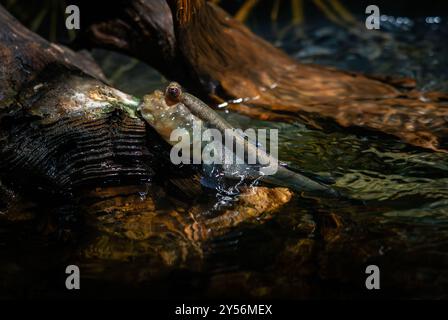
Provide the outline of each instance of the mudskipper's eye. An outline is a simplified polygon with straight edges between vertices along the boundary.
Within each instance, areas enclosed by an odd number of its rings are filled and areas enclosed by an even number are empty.
[[[171,85],[167,87],[167,95],[172,99],[177,99],[179,98],[181,94],[181,90],[179,86],[175,85]]]

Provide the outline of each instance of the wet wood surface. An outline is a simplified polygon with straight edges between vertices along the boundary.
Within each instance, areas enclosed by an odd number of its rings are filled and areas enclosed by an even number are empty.
[[[261,240],[251,241],[232,231],[252,223],[256,226],[275,215],[293,196],[288,190],[260,188],[244,194],[234,205],[213,216],[204,216],[205,208],[188,198],[197,192],[188,172],[171,168],[156,137],[141,120],[132,118],[115,109],[103,114],[90,112],[97,102],[123,101],[123,96],[102,81],[102,74],[88,57],[48,42],[27,30],[0,7],[0,198],[13,198],[18,207],[1,208],[2,233],[9,232],[2,240],[2,273],[9,279],[0,283],[7,289],[18,286],[19,295],[30,290],[24,276],[31,274],[37,279],[46,278],[41,270],[60,258],[66,267],[76,257],[87,279],[109,280],[109,284],[120,282],[133,285],[126,287],[135,290],[135,283],[143,284],[142,296],[173,297],[164,278],[153,283],[170,270],[182,270],[189,280],[202,280],[204,295],[222,297],[232,293],[247,297],[315,297],[317,289],[324,298],[332,294],[340,298],[339,282],[356,289],[348,290],[356,298],[365,288],[356,291],[367,262],[385,266],[385,278],[393,287],[381,290],[389,294],[422,292],[446,296],[445,225],[425,224],[421,234],[417,233],[421,218],[393,223],[380,215],[380,205],[374,204],[367,219],[360,212],[366,208],[340,209],[334,212],[338,207],[312,200],[304,215],[304,198],[267,228],[248,231],[262,233]],[[358,126],[392,134],[410,143],[434,149],[443,148],[446,135],[446,98],[441,93],[421,93],[413,89],[413,82],[373,78],[316,66],[301,65],[256,36],[215,7],[206,5],[217,24],[197,33],[201,44],[192,49],[193,30],[202,26],[196,19],[205,19],[199,15],[182,18],[184,26],[171,26],[171,40],[155,41],[158,32],[170,27],[169,19],[163,19],[148,32],[149,21],[139,20],[141,7],[133,11],[128,8],[119,11],[130,15],[111,28],[106,18],[96,36],[109,36],[107,46],[138,56],[195,90],[219,102],[241,97],[251,98],[243,103],[230,105],[235,110],[259,118],[291,121],[299,119],[318,129],[331,120],[341,126]],[[70,227],[65,223],[81,213],[87,216],[87,227],[82,225],[82,235],[95,228],[90,237],[70,248],[66,246],[56,252],[45,242],[40,251],[29,231],[42,226],[45,232],[63,234]],[[82,191],[82,208],[67,198],[40,197],[43,185],[51,191]],[[33,187],[35,204],[18,197],[14,191]],[[169,15],[173,7],[154,1],[131,2],[136,5],[156,4]],[[145,185],[129,186],[142,178],[155,184],[153,189]],[[53,214],[46,225],[35,216]],[[227,45],[214,43],[216,37],[228,37]],[[243,271],[255,265],[264,267],[254,272]],[[112,291],[107,287],[105,294],[118,295],[124,291]],[[81,94],[86,100],[73,99],[73,93]],[[32,295],[48,294],[40,287]],[[120,34],[122,25],[128,25],[128,33]],[[431,281],[421,276],[428,269]],[[159,46],[173,49],[159,52]],[[188,297],[194,296],[194,290],[188,290]],[[235,60],[235,53],[246,56]],[[204,10],[199,1],[196,10]],[[105,45],[99,37],[96,45]],[[155,11],[144,11],[150,17]],[[427,145],[422,142],[422,137],[427,137]],[[206,37],[212,30],[215,37]]]
[[[101,80],[105,80],[103,73],[86,51],[77,53],[63,46],[48,42],[26,28],[7,12],[4,8],[0,6],[0,87],[1,91],[0,103],[0,107],[4,107],[8,105],[13,101],[23,85],[32,80],[43,70],[50,65],[58,64],[72,67]]]
[[[274,211],[290,200],[292,193],[284,188],[258,188],[244,191],[240,202],[236,202],[232,210],[222,213],[221,219],[206,219],[202,217],[203,207],[194,205],[194,200],[203,193],[196,168],[176,166],[170,161],[169,146],[141,119],[134,114],[139,100],[106,84],[102,72],[89,56],[48,42],[26,28],[0,6],[0,53],[3,62],[0,71],[0,208],[13,208],[4,215],[12,220],[19,220],[21,206],[16,210],[13,206],[27,198],[42,206],[50,205],[57,216],[75,215],[80,216],[76,211],[83,212],[94,220],[99,216],[97,224],[102,226],[102,216],[107,215],[106,224],[112,221],[120,225],[129,220],[131,225],[126,231],[134,236],[159,224],[171,226],[170,219],[178,219],[179,223],[173,228],[190,241],[203,241],[243,222]],[[157,214],[167,202],[171,205],[169,215]],[[94,207],[83,209],[79,202],[96,203]],[[141,219],[142,226],[132,223],[133,219]],[[161,235],[167,231],[162,229],[154,232]],[[151,206],[158,198],[161,204]],[[161,215],[160,221],[151,218]]]

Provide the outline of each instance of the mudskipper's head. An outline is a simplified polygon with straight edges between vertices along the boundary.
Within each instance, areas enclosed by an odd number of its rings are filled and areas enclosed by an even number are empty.
[[[176,82],[171,82],[167,87],[165,90],[165,99],[167,104],[170,105],[180,102],[180,100],[182,93],[182,87]]]
[[[185,105],[178,101],[182,93],[182,89],[180,85],[172,81],[165,90],[165,93],[159,90],[156,90],[152,93],[143,97],[143,100],[139,107],[140,113],[145,120],[150,125],[160,134],[165,141],[169,142],[172,131],[181,128],[191,128],[194,117]]]

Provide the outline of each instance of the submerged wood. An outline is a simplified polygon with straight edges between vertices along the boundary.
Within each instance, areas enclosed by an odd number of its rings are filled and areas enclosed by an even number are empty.
[[[75,257],[86,279],[108,280],[108,284],[128,281],[132,290],[146,282],[144,296],[173,296],[168,281],[147,282],[176,268],[204,286],[207,297],[234,294],[255,298],[277,298],[282,291],[286,298],[316,296],[316,278],[324,297],[333,290],[336,297],[341,297],[336,282],[355,288],[360,286],[359,275],[365,271],[366,262],[386,266],[389,279],[394,279],[393,287],[386,288],[386,293],[396,288],[412,297],[419,289],[429,296],[446,296],[447,269],[443,242],[431,223],[425,224],[424,238],[417,236],[415,226],[421,223],[420,215],[415,221],[401,218],[398,224],[384,220],[376,203],[367,218],[355,208],[335,210],[326,201],[312,208],[317,222],[295,208],[267,228],[266,237],[244,238],[238,232],[230,235],[228,231],[247,222],[259,223],[267,219],[292,198],[292,193],[283,189],[253,189],[241,196],[235,206],[213,216],[203,215],[204,207],[199,204],[191,204],[179,197],[197,193],[187,170],[176,170],[163,160],[163,147],[151,130],[121,107],[132,102],[132,98],[122,94],[99,80],[102,76],[86,58],[64,48],[50,44],[24,28],[0,7],[0,184],[0,200],[14,198],[14,190],[25,190],[74,193],[89,192],[81,210],[96,219],[97,233],[74,246],[64,246],[60,252],[43,240],[44,252],[33,234],[11,232],[2,238],[2,257],[11,273],[6,273],[8,280],[0,284],[0,291],[10,295],[12,283],[19,294],[39,295],[46,294],[42,288],[30,290],[29,282],[23,280],[24,272],[35,268],[36,279],[46,279],[41,257],[52,257],[45,261],[45,269],[54,270]],[[220,235],[227,236],[210,244],[208,249],[214,256],[207,269],[203,265],[204,250],[198,244]],[[9,222],[29,219],[27,213],[15,218],[5,213],[0,202],[0,220],[11,218]],[[272,109],[272,116],[296,119],[298,115]],[[422,271],[430,270],[440,281],[427,281],[415,268]],[[129,187],[142,178],[156,184],[156,188],[148,191],[145,184]],[[398,85],[387,86],[385,82],[362,77],[382,87],[398,90]],[[48,210],[42,204],[57,196],[40,199],[41,211]],[[264,267],[253,272],[243,271],[256,264]],[[260,106],[250,106],[246,111],[252,115]],[[185,273],[186,269],[208,271],[204,273]],[[286,221],[294,230],[278,227]],[[403,100],[419,102],[410,94]],[[82,235],[88,234],[88,228],[82,228]],[[288,237],[285,249],[282,237]],[[114,294],[108,285],[106,294]],[[3,232],[13,226],[8,222]],[[161,55],[165,60],[175,56]],[[246,246],[254,239],[252,248]],[[362,285],[363,294],[369,294]],[[93,289],[90,294],[99,296]],[[438,231],[446,230],[440,225]]]
[[[104,47],[121,51],[145,61],[159,70],[168,78],[179,82],[193,92],[216,103],[220,103],[233,100],[238,102],[229,104],[229,108],[250,116],[266,120],[301,121],[314,128],[333,128],[335,124],[343,128],[354,127],[376,131],[395,136],[410,144],[434,150],[448,150],[448,94],[437,92],[419,92],[411,79],[402,79],[371,77],[352,72],[347,72],[327,67],[299,63],[255,34],[220,8],[210,2],[194,1],[186,14],[180,2],[172,0],[129,1],[124,11],[111,10],[104,14],[108,17],[99,21],[91,20],[86,39],[90,45]]]

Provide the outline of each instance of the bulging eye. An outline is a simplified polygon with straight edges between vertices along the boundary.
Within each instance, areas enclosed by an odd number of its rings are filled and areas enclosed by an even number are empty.
[[[177,99],[179,98],[181,94],[181,89],[177,86],[173,85],[169,85],[171,86],[168,86],[167,91],[168,96],[173,99]]]

